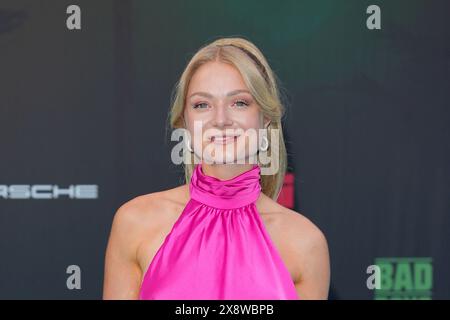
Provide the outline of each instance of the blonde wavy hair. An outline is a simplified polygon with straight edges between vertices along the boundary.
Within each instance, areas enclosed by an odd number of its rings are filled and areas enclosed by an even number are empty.
[[[253,97],[259,106],[262,114],[270,120],[267,135],[269,146],[267,153],[278,160],[278,171],[272,175],[261,175],[261,187],[264,194],[276,201],[282,187],[287,166],[287,156],[281,123],[285,110],[280,98],[280,92],[278,86],[278,80],[262,53],[252,42],[240,37],[227,37],[218,39],[202,47],[196,52],[188,63],[173,91],[169,116],[170,129],[185,128],[185,120],[183,115],[189,83],[196,70],[205,63],[217,61],[230,64],[238,70]],[[189,163],[184,163],[185,182],[189,183],[194,167],[193,153],[188,153],[187,157],[191,157]],[[278,129],[279,144],[278,155],[271,152],[271,129]],[[270,165],[270,163],[265,165],[261,164],[258,157],[258,163],[261,167]]]

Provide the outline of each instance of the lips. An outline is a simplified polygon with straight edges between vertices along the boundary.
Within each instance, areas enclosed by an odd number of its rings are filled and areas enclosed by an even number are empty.
[[[213,136],[209,139],[215,144],[227,144],[232,142],[236,140],[238,136],[239,135],[231,135],[229,136]]]

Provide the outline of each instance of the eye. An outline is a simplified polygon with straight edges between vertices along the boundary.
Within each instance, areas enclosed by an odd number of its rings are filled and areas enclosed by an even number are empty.
[[[238,100],[234,103],[238,105],[238,107],[242,107],[242,108],[247,106],[250,104],[245,100]]]
[[[196,103],[198,104],[194,104],[193,107],[195,109],[203,109],[207,107],[207,105],[206,103]],[[204,104],[206,107],[202,107]]]

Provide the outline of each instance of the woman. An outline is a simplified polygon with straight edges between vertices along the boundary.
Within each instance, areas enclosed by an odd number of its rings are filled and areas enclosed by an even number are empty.
[[[241,38],[222,38],[202,47],[191,59],[177,84],[170,115],[172,129],[186,129],[184,161],[186,184],[172,189],[139,196],[122,205],[115,214],[105,258],[104,299],[327,299],[329,286],[329,256],[327,242],[322,232],[309,220],[301,214],[280,205],[276,202],[286,170],[286,153],[281,127],[283,111],[275,76],[260,50],[248,40]],[[248,132],[263,132],[255,141]],[[269,163],[261,163],[263,153],[269,159]],[[200,124],[201,134],[195,129]]]

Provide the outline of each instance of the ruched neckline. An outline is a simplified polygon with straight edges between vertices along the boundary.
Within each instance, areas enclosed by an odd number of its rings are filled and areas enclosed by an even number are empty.
[[[230,179],[223,180],[204,174],[201,164],[196,164],[191,178],[189,188],[191,198],[199,202],[211,207],[223,209],[233,209],[245,206],[255,202],[258,198],[261,192],[260,175],[260,169],[259,165],[255,164],[248,170]]]

